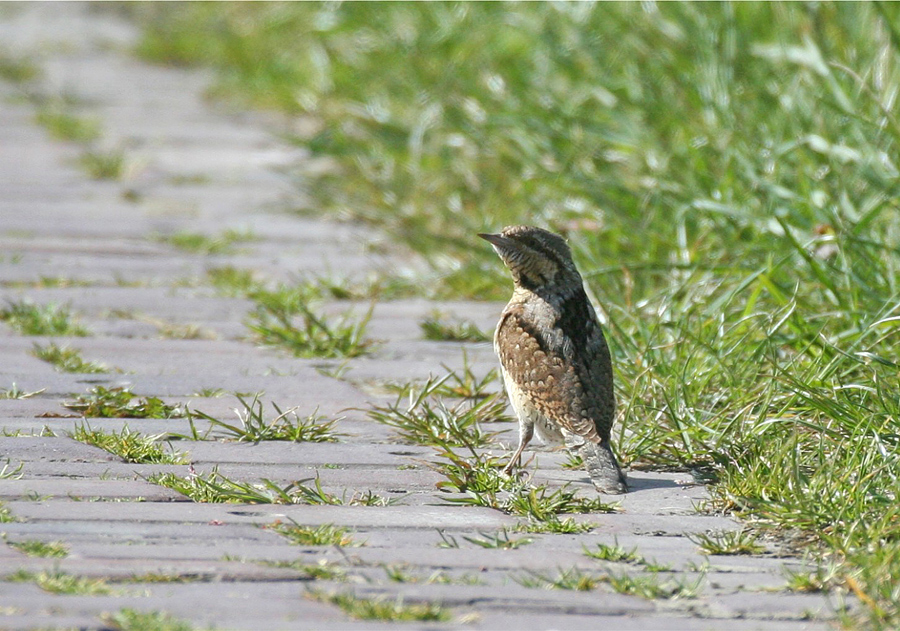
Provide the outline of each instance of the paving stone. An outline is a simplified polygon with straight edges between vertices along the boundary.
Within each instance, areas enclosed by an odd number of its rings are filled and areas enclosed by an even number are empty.
[[[20,499],[35,496],[43,498],[67,498],[81,500],[89,500],[93,498],[102,498],[105,502],[125,499],[139,499],[150,502],[171,501],[183,501],[185,497],[170,489],[143,481],[131,480],[58,479],[52,480],[16,479],[0,479],[0,499]]]
[[[70,438],[17,437],[13,438],[0,437],[0,454],[8,454],[17,460],[28,464],[32,462],[101,463],[116,461],[117,457],[102,449],[90,446]]]
[[[825,595],[816,594],[766,593],[760,592],[749,599],[745,593],[721,595],[715,600],[715,606],[720,614],[732,617],[766,619],[800,619],[804,618],[823,619],[831,619],[834,615],[834,606]]]
[[[81,518],[76,514],[67,517],[76,503],[55,502],[53,509],[56,519],[51,516],[45,520],[28,523],[23,521],[1,523],[0,530],[11,537],[28,538],[32,535],[42,538],[71,537],[75,542],[87,539],[94,543],[102,542],[135,546],[176,544],[192,547],[223,546],[231,543],[244,544],[257,544],[278,547],[286,545],[287,540],[270,530],[263,529],[250,522],[238,523],[220,519],[194,522],[184,521],[135,521],[106,519],[104,515],[95,520]],[[124,503],[115,503],[108,512],[118,511]],[[182,558],[195,558],[186,553]],[[15,516],[21,516],[13,510]]]
[[[192,458],[195,462],[284,464],[294,466],[300,463],[315,465],[330,464],[363,468],[375,466],[393,467],[410,464],[410,459],[425,459],[432,455],[433,450],[427,447],[395,444],[364,444],[347,442],[329,443],[296,443],[280,441],[270,441],[256,444],[228,442],[195,442],[184,445],[190,450]]]
[[[182,523],[219,521],[229,523],[268,523],[275,520],[289,518],[309,525],[332,524],[366,528],[383,527],[432,528],[435,524],[448,528],[496,529],[513,524],[516,520],[491,509],[468,507],[425,506],[409,507],[399,506],[381,507],[341,506],[253,505],[245,508],[227,504],[161,503],[118,502],[113,513],[104,503],[88,502],[9,501],[5,503],[15,516],[29,520],[71,520],[75,519],[121,521],[166,522],[176,521]]]
[[[827,623],[804,621],[759,621],[735,619],[707,619],[695,617],[678,617],[662,614],[651,615],[631,614],[624,616],[549,615],[539,612],[529,612],[525,614],[515,611],[505,612],[486,612],[476,624],[483,629],[511,628],[526,631],[548,629],[557,629],[561,631],[579,631],[585,629],[614,629],[621,631],[821,631],[831,628]]]

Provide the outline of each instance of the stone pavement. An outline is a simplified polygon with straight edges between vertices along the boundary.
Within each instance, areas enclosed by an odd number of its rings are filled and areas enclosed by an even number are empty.
[[[203,629],[344,629],[400,626],[351,618],[336,606],[308,597],[311,589],[443,604],[453,615],[450,622],[403,623],[411,628],[628,629],[822,629],[830,627],[835,605],[821,595],[788,592],[785,569],[802,570],[800,560],[778,556],[776,545],[756,556],[704,556],[686,534],[741,529],[734,521],[694,510],[707,494],[682,474],[630,471],[632,488],[616,513],[576,516],[596,527],[581,535],[535,534],[531,544],[512,549],[485,549],[465,539],[513,528],[523,520],[492,509],[447,504],[434,486],[442,477],[424,465],[434,450],[399,443],[390,430],[369,420],[364,409],[393,400],[373,385],[419,379],[463,368],[463,350],[472,371],[481,376],[496,364],[490,345],[424,341],[418,323],[435,308],[473,320],[485,330],[493,325],[503,305],[402,300],[377,303],[368,333],[383,342],[371,355],[349,361],[302,359],[254,346],[243,323],[252,302],[220,296],[207,282],[207,269],[231,266],[277,280],[304,277],[367,278],[373,271],[393,275],[410,262],[384,253],[384,237],[359,227],[288,212],[307,203],[285,175],[285,166],[303,164],[304,152],[280,139],[258,119],[212,106],[202,98],[209,78],[202,72],[145,65],[127,53],[138,35],[131,25],[87,4],[37,4],[0,6],[0,54],[29,57],[43,70],[40,78],[27,85],[0,82],[0,292],[2,303],[68,304],[92,336],[51,338],[119,371],[102,374],[62,373],[32,355],[33,345],[49,343],[0,324],[0,392],[15,387],[34,396],[0,400],[0,469],[22,466],[21,475],[0,479],[0,500],[15,520],[0,525],[0,628],[112,628],[106,615],[125,609],[166,612]],[[213,392],[265,392],[263,402],[342,418],[335,427],[348,435],[337,443],[174,441],[172,447],[189,453],[191,465],[133,464],[68,436],[84,420],[60,404],[97,386],[122,386],[233,422],[236,399]],[[384,506],[236,504],[196,503],[147,479],[153,472],[208,473],[215,468],[230,479],[281,484],[318,475],[325,490],[345,498],[369,491],[397,502]],[[583,554],[598,543],[619,545],[667,567],[658,578],[700,584],[697,598],[648,599],[616,592],[605,582],[588,591],[525,587],[528,578],[576,568],[593,575],[648,575],[641,565],[598,561]],[[35,121],[37,104],[29,96],[66,98],[79,114],[96,118],[103,128],[102,148],[122,150],[127,166],[121,180],[92,180],[76,163],[84,147],[52,139]],[[291,520],[310,526],[329,524],[348,527],[361,547],[299,546],[266,525]],[[31,581],[10,580],[20,569],[106,579],[112,592],[98,595],[52,594]],[[218,236],[230,229],[255,237],[230,252],[206,255],[177,249],[157,236],[186,232]],[[540,451],[534,480],[593,493],[585,475],[560,467],[564,454]],[[191,432],[186,420],[86,419],[91,428],[171,435]],[[65,543],[70,553],[61,559],[29,557],[11,544],[35,540]],[[350,581],[312,580],[303,564],[345,569]],[[171,339],[166,330],[191,330],[186,339]],[[445,537],[460,547],[441,547]]]

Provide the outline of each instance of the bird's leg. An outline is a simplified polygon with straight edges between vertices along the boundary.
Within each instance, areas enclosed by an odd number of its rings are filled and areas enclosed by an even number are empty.
[[[504,474],[509,475],[514,467],[518,466],[523,452],[525,448],[530,441],[533,435],[534,427],[533,423],[522,423],[520,427],[519,443],[515,452],[509,462],[503,470]]]

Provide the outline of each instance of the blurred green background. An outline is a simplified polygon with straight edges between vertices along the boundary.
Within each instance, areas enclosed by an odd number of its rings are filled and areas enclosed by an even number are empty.
[[[616,365],[621,416],[617,438],[626,463],[702,470],[716,478],[713,504],[785,533],[838,568],[809,584],[860,594],[867,613],[846,623],[894,629],[900,620],[900,593],[891,577],[900,575],[900,460],[900,365],[898,361],[900,222],[897,215],[900,66],[900,7],[882,3],[604,3],[152,4],[134,11],[145,32],[140,53],[155,62],[214,66],[218,97],[315,121],[315,134],[296,139],[335,167],[297,183],[312,194],[316,212],[369,221],[426,257],[435,276],[421,286],[430,296],[505,299],[512,285],[493,253],[474,234],[518,223],[537,224],[567,234],[590,289],[604,310]]]

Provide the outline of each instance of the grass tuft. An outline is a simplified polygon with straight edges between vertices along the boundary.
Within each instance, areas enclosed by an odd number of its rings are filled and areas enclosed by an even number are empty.
[[[420,327],[426,340],[465,342],[487,342],[491,340],[491,334],[483,332],[473,323],[469,321],[448,321],[441,313],[436,311],[420,322]]]
[[[52,137],[57,139],[85,143],[96,140],[100,135],[100,125],[96,120],[85,118],[69,112],[57,105],[46,104],[38,110],[36,117],[37,123],[46,128]]]
[[[607,574],[603,579],[612,589],[618,593],[637,596],[649,600],[694,599],[699,593],[705,576],[701,575],[694,581],[684,578],[673,578],[662,580],[657,573],[652,572],[644,575],[618,574]]]
[[[491,533],[479,532],[480,537],[473,537],[463,536],[463,539],[477,546],[488,549],[516,549],[525,545],[532,543],[534,539],[527,537],[511,538],[506,528],[504,528],[496,533]]]
[[[207,474],[199,474],[192,469],[188,476],[182,477],[172,473],[158,473],[150,475],[147,479],[151,482],[174,490],[188,497],[195,502],[206,503],[290,504],[370,506],[385,506],[393,504],[395,500],[376,495],[370,491],[357,491],[349,497],[345,495],[339,497],[324,490],[318,477],[305,479],[281,486],[267,479],[263,479],[257,484],[232,480],[219,473],[217,467]],[[313,485],[306,484],[313,481]]]
[[[116,612],[102,614],[101,619],[112,629],[119,631],[191,631],[195,628],[192,624],[177,619],[165,612],[155,611],[140,611],[128,608],[124,608]]]
[[[15,84],[26,84],[36,79],[40,76],[41,72],[38,66],[30,59],[23,57],[14,55],[6,50],[0,49],[0,79]]]
[[[14,523],[18,521],[12,514],[9,508],[0,501],[0,523]]]
[[[228,254],[235,252],[235,245],[241,243],[247,243],[258,239],[252,232],[244,230],[227,229],[220,236],[211,236],[199,233],[181,232],[156,238],[158,240],[185,251],[205,255]],[[210,279],[225,278],[219,273],[212,273]]]
[[[36,305],[28,301],[10,302],[0,311],[0,319],[22,335],[61,336],[77,336],[81,337],[89,335],[89,331],[77,323],[75,318],[68,307],[53,304],[41,305]]]
[[[8,542],[10,546],[14,547],[28,556],[39,557],[64,558],[68,556],[69,552],[68,548],[63,542],[46,542],[38,540],[25,540],[27,541]]]
[[[73,439],[105,450],[122,458],[125,462],[143,464],[187,464],[189,461],[185,453],[166,450],[158,443],[163,435],[149,436],[131,430],[126,426],[118,432],[107,432],[103,430],[92,429],[86,424],[79,424],[71,435]]]
[[[87,374],[108,373],[109,369],[106,365],[98,362],[90,362],[83,359],[79,350],[66,346],[61,347],[52,342],[44,346],[33,344],[32,354],[36,357],[53,365],[58,371],[70,373],[83,373]]]
[[[9,389],[0,391],[0,400],[9,399],[27,399],[42,393],[45,389],[38,390],[29,392],[29,391],[20,390],[14,381]]]
[[[478,399],[468,399],[449,408],[439,394],[446,391],[451,374],[439,379],[431,378],[421,387],[411,386],[406,403],[401,396],[394,404],[374,408],[367,413],[372,420],[392,427],[400,438],[407,442],[446,448],[453,447],[464,447],[471,449],[489,446],[498,432],[483,431],[481,424],[505,419],[506,402],[500,395],[496,394]]]
[[[566,569],[559,569],[555,577],[529,570],[524,576],[511,576],[516,582],[525,587],[530,588],[556,589],[582,591],[590,591],[596,588],[603,580],[576,567]]]
[[[697,533],[687,536],[691,541],[697,544],[701,553],[711,555],[748,555],[759,554],[766,550],[764,546],[758,543],[759,535],[745,530],[725,531],[717,533]]]
[[[235,395],[243,409],[236,410],[241,425],[228,423],[199,411],[188,411],[189,419],[201,418],[209,422],[211,426],[228,438],[240,441],[255,442],[273,440],[300,442],[337,442],[341,434],[335,430],[334,426],[339,419],[325,420],[323,416],[314,413],[301,419],[294,407],[283,412],[277,404],[271,402],[276,414],[271,420],[266,418],[262,404],[257,393],[249,403],[242,395]]]
[[[590,550],[584,547],[584,554],[594,559],[613,562],[628,563],[636,563],[641,561],[642,557],[637,552],[637,547],[627,550],[617,544],[613,545],[598,543],[595,550]]]
[[[449,612],[439,605],[430,603],[420,603],[410,604],[404,603],[402,599],[390,600],[383,598],[362,598],[347,592],[330,594],[318,591],[307,592],[311,598],[336,605],[348,615],[355,619],[366,620],[401,621],[431,621],[442,622],[451,620]]]
[[[314,527],[301,525],[291,518],[287,518],[290,523],[288,524],[278,521],[265,527],[286,537],[293,543],[303,546],[320,546],[333,545],[341,547],[352,547],[364,545],[363,543],[355,541],[351,535],[351,531],[347,528],[326,524]]]
[[[104,580],[72,575],[58,570],[35,573],[24,570],[19,570],[5,576],[4,580],[11,582],[31,582],[47,592],[58,594],[85,595],[101,595],[110,594],[112,590]]]
[[[82,153],[78,160],[79,164],[89,177],[98,180],[120,180],[124,176],[126,169],[128,163],[124,152],[119,150],[99,151],[101,150],[89,150]]]
[[[150,397],[140,398],[127,388],[118,387],[108,388],[98,385],[85,395],[76,395],[74,399],[63,403],[64,406],[80,413],[87,418],[147,418],[164,419],[185,417],[189,413],[184,406],[167,404],[157,397]]]
[[[16,467],[12,467],[10,458],[6,458],[5,462],[0,470],[0,480],[5,479],[21,479],[24,467],[24,462],[20,462]]]
[[[329,318],[313,309],[304,295],[279,292],[263,292],[252,295],[257,304],[245,323],[260,344],[286,349],[298,357],[354,357],[366,354],[374,342],[365,338],[365,330],[374,309],[374,302],[362,318],[357,319],[346,313],[332,323]]]
[[[321,559],[317,564],[311,564],[296,560],[290,561],[259,561],[259,563],[270,567],[287,568],[299,571],[302,575],[303,580],[345,581],[349,580],[346,570],[338,565],[329,562],[325,559]]]

